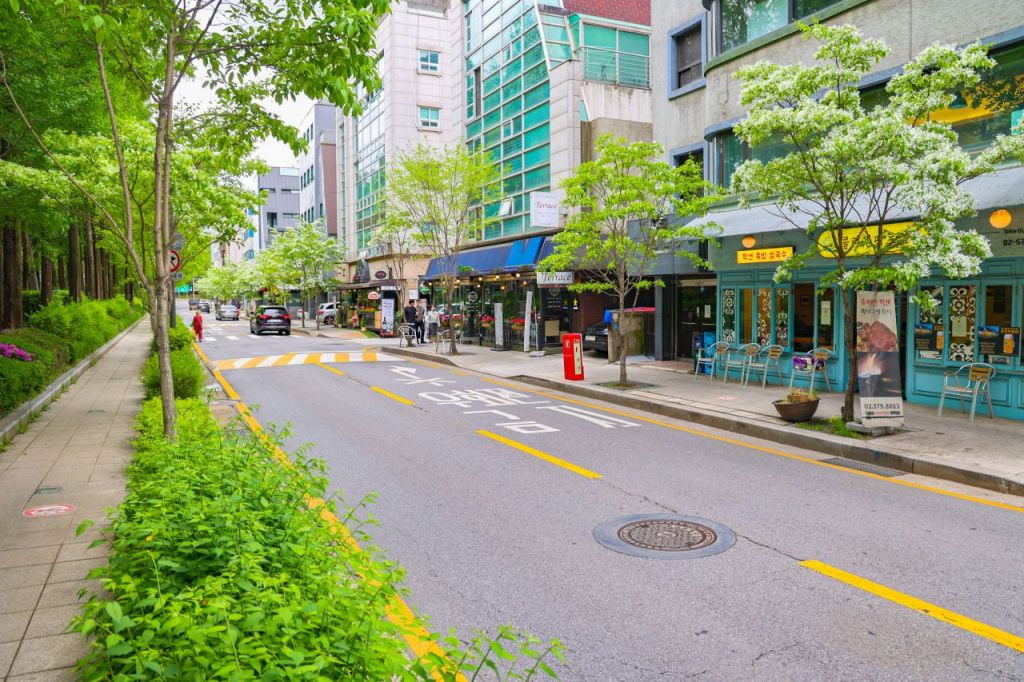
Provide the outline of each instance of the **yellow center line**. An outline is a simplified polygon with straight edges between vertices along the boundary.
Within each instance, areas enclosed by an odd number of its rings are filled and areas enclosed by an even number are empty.
[[[842,582],[928,616],[972,633],[1019,652],[1024,652],[1024,638],[977,621],[970,618],[900,592],[816,560],[800,561],[800,565]]]
[[[601,474],[589,470],[578,466],[572,463],[513,440],[486,430],[479,430],[475,433],[524,452],[543,460],[561,467],[590,479],[596,479],[603,478]]]
[[[413,401],[398,395],[379,387],[373,386],[371,390],[387,397],[400,403],[411,406],[415,404]]]
[[[508,382],[487,377],[479,377],[484,381],[560,401],[606,412],[687,433],[790,459],[828,468],[848,474],[871,478],[883,482],[921,490],[940,495],[1019,513],[1024,513],[1024,507],[950,491],[915,482],[885,477],[877,474],[855,470],[771,447],[763,446],[733,438],[710,433],[702,430],[678,425],[590,402],[572,399],[544,391],[527,388]]]
[[[340,376],[345,376],[345,372],[329,366],[318,362],[316,366],[320,367],[328,371],[336,374]]]

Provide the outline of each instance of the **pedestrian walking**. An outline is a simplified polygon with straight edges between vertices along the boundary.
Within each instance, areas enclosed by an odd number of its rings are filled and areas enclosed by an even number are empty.
[[[427,327],[427,333],[428,337],[431,342],[436,342],[440,318],[439,314],[434,305],[429,305],[428,309],[425,315],[425,319]]]
[[[415,326],[416,335],[419,343],[425,343],[425,311],[423,301],[419,301],[416,303]]]
[[[404,323],[409,326],[410,329],[413,330],[415,336],[416,322],[416,308],[412,299],[411,298],[403,309]]]
[[[194,332],[199,342],[203,342],[203,319],[199,310],[197,309],[191,323]]]

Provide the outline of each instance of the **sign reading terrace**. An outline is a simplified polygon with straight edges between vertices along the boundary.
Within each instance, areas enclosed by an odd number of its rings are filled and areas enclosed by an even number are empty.
[[[559,214],[560,202],[557,194],[549,192],[530,192],[530,215],[531,227],[535,228],[542,227],[559,227]]]
[[[782,247],[742,250],[737,251],[737,264],[743,264],[777,262],[784,261],[792,256],[795,249],[791,246],[782,246]]]
[[[565,287],[573,284],[574,280],[574,272],[570,271],[565,271],[547,272],[539,271],[536,273],[537,285],[541,287]]]

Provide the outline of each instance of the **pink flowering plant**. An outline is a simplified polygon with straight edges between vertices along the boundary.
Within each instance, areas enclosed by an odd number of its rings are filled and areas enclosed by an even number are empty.
[[[3,357],[10,358],[26,362],[30,362],[33,360],[33,356],[23,349],[12,344],[4,343],[0,343],[0,353]]]

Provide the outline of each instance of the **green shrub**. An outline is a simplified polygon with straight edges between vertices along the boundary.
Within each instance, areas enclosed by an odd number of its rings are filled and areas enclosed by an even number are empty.
[[[22,291],[22,302],[24,314],[29,315],[37,311],[42,308],[42,298],[40,290],[26,290],[28,289]]]
[[[44,352],[33,353],[33,360],[29,362],[0,356],[0,415],[10,412],[23,402],[32,398],[46,386],[50,377],[48,369],[49,360]]]
[[[190,348],[195,339],[194,334],[189,326],[184,323],[179,316],[178,325],[169,328],[169,338],[170,348],[172,351]],[[155,338],[151,342],[150,348],[152,353],[157,353],[157,346]]]
[[[71,352],[71,362],[76,362],[101,346],[140,316],[141,312],[132,307],[122,298],[103,300],[94,300],[84,299],[80,302],[63,304],[56,297],[51,303],[28,316],[28,326],[39,329],[69,340]]]
[[[195,355],[190,348],[171,351],[171,363],[175,397],[181,399],[199,397],[203,385],[204,379],[202,367]],[[151,398],[160,395],[160,378],[158,356],[154,353],[147,361],[143,369],[142,380],[145,387],[146,397]]]
[[[20,347],[35,355],[45,352],[48,356],[49,369],[54,376],[59,375],[69,363],[71,350],[69,341],[65,338],[60,337],[41,330],[28,327],[10,330],[0,335],[0,342],[11,343]]]
[[[71,307],[79,304],[62,305],[54,300],[50,303],[27,317],[27,326],[44,331],[62,338],[70,339],[72,331],[71,312]]]

